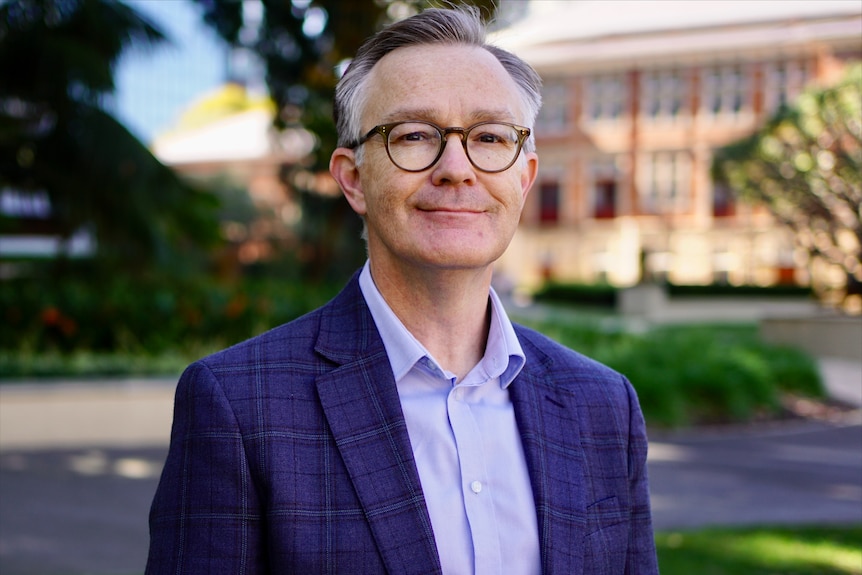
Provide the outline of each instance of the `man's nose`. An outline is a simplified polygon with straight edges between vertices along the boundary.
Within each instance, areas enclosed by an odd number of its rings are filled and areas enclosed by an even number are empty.
[[[454,183],[471,182],[475,177],[475,170],[467,155],[466,142],[463,135],[458,133],[446,134],[443,153],[434,168],[433,177],[434,183]]]

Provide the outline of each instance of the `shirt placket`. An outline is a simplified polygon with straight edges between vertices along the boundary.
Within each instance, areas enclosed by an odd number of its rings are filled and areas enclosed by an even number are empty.
[[[492,486],[489,482],[481,433],[472,412],[470,401],[472,393],[477,387],[460,384],[453,387],[447,398],[447,409],[450,423],[456,443],[459,462],[463,501],[473,542],[475,570],[476,575],[503,574],[501,557],[500,540],[497,532],[498,526],[495,515]]]

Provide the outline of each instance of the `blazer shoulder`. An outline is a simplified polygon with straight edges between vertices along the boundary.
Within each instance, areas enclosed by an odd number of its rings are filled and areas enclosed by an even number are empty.
[[[264,364],[292,365],[326,361],[332,355],[338,362],[339,356],[329,352],[329,348],[341,346],[341,356],[350,357],[360,351],[368,337],[367,333],[373,325],[358,286],[356,275],[341,292],[328,303],[298,318],[219,351],[199,361],[215,371],[227,370],[241,366],[259,367]]]
[[[296,319],[268,330],[255,336],[230,346],[201,359],[200,362],[215,370],[223,366],[246,362],[255,363],[274,360],[288,361],[301,357],[308,357],[312,354],[320,324],[321,309],[317,309]]]
[[[643,425],[641,412],[636,390],[625,375],[608,366],[569,348],[533,330],[516,325],[516,330],[527,358],[523,373],[536,385],[544,387],[559,398],[567,398],[579,407],[583,429],[602,429],[610,424],[609,432],[622,436],[627,435],[632,416],[641,423],[636,423],[638,430]]]
[[[604,377],[615,379],[623,377],[620,373],[594,359],[587,356],[564,345],[539,332],[521,325],[515,324],[514,328],[528,358],[528,363],[531,358],[552,371],[561,370],[574,370]]]

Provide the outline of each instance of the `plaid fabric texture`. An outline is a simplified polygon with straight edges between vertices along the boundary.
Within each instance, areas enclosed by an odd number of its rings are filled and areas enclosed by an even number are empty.
[[[302,318],[190,365],[178,383],[170,450],[150,513],[151,540],[146,574],[166,574],[432,574],[441,572],[433,535],[393,377],[382,343],[354,278],[332,303]],[[536,499],[544,574],[657,574],[648,498],[644,425],[633,389],[622,376],[525,328],[516,327],[528,364],[510,388]]]

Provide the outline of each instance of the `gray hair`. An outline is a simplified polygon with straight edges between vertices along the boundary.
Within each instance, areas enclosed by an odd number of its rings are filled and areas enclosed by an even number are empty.
[[[338,136],[338,145],[344,147],[354,146],[362,136],[361,115],[367,100],[367,79],[374,65],[390,52],[402,47],[422,45],[463,45],[483,48],[495,56],[519,87],[527,116],[525,120],[532,126],[541,106],[541,79],[534,69],[522,59],[503,49],[486,43],[486,32],[477,7],[471,6],[462,6],[454,9],[433,8],[388,26],[364,42],[337,85],[334,104],[334,115]],[[525,150],[529,152],[536,148],[532,135],[525,143]]]

